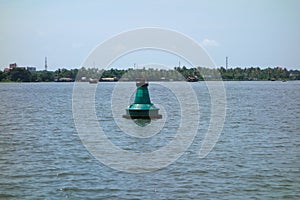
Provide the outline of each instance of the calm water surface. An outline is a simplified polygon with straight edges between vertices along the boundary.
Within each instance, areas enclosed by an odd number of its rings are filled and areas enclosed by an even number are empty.
[[[275,199],[300,199],[300,82],[291,82],[225,82],[227,98],[226,119],[222,133],[217,144],[206,158],[200,160],[198,153],[209,122],[210,98],[204,83],[192,83],[200,102],[201,120],[197,136],[188,150],[177,161],[165,168],[154,172],[138,174],[121,172],[107,167],[91,156],[82,144],[74,125],[72,110],[72,83],[0,83],[0,199]],[[116,83],[99,83],[96,96],[96,109],[100,124],[113,143],[126,150],[138,152],[152,151],[169,143],[175,135],[180,119],[179,104],[172,92],[157,84],[151,83],[149,87],[152,100],[155,104],[163,106],[168,116],[161,133],[149,138],[134,138],[122,133],[114,121],[111,109],[111,95]],[[83,83],[88,87],[93,87],[87,83]],[[181,83],[174,83],[181,87]]]

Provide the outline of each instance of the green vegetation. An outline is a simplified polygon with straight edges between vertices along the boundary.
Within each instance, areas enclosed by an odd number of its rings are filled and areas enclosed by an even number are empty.
[[[273,80],[300,80],[300,70],[288,70],[285,68],[272,68],[260,69],[259,67],[243,68],[234,68],[226,69],[222,67],[218,69],[202,68],[188,68],[184,67],[176,67],[173,69],[154,69],[152,68],[148,69],[142,68],[144,69],[116,69],[102,70],[95,68],[86,68],[82,67],[80,70],[74,69],[69,70],[64,68],[54,71],[43,71],[31,72],[23,68],[17,68],[11,69],[7,72],[0,71],[0,81],[5,82],[47,82],[67,80],[68,81],[80,81],[92,79],[106,78],[110,78],[114,77],[124,81],[134,81],[136,78],[143,77],[150,81],[167,81],[171,80],[176,81],[184,81],[190,78],[195,78],[200,81],[204,80],[219,80],[221,74],[222,79],[226,81],[230,81]]]
[[[89,69],[82,68],[79,72],[76,79],[77,81],[82,80],[82,77],[93,78],[102,78],[115,77],[122,80],[127,81],[134,81],[136,78],[143,77],[150,81],[167,81],[171,80],[176,81],[184,81],[192,77],[196,77],[199,81],[208,80],[219,80],[221,75],[222,80],[229,81],[250,81],[255,80],[259,81],[274,80],[300,80],[300,70],[288,70],[285,68],[276,67],[278,68],[272,68],[260,69],[259,67],[243,68],[234,68],[226,69],[222,67],[218,69],[202,68],[187,68],[184,66],[182,67],[176,67],[173,69],[165,70],[167,69],[155,69],[151,68],[147,69],[134,69],[130,68],[126,70],[114,69],[107,70],[103,71],[95,68]]]
[[[28,71],[22,68],[16,68],[11,70],[10,70],[7,75],[7,78],[12,81],[17,81],[30,82],[31,80],[31,73]]]
[[[261,69],[258,67],[255,68],[253,67],[250,68],[243,68],[245,69],[239,68],[230,69],[220,68],[219,70],[222,76],[223,81],[224,80],[236,80],[240,81],[251,80],[300,80],[300,71],[298,70],[288,70],[285,68],[281,68],[279,67],[275,68],[271,68]]]
[[[74,81],[78,72],[78,69],[70,69],[72,70],[64,69],[59,69],[54,72],[52,71],[41,71],[31,72],[23,68],[14,68],[7,71],[9,72],[4,72],[0,71],[0,81],[5,82],[52,82],[61,78],[69,78]]]

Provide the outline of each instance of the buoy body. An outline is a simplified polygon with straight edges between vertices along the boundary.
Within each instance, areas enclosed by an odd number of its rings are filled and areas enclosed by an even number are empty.
[[[148,83],[146,83],[144,79],[138,79],[136,83],[137,88],[135,96],[134,103],[129,106],[126,110],[126,114],[122,116],[125,118],[132,119],[159,119],[163,116],[158,113],[159,109],[152,104],[150,98],[148,88]]]

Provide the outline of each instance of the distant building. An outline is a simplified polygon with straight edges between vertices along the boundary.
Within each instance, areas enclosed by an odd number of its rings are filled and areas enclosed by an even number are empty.
[[[17,68],[17,64],[15,63],[13,63],[9,65],[9,69],[12,69]]]
[[[106,78],[101,78],[100,81],[103,82],[110,82],[117,81],[119,80],[115,77],[110,77]]]
[[[8,65],[10,66],[9,67],[5,67],[3,71],[6,72],[7,72],[11,69],[17,68],[17,64],[16,63],[12,63]]]
[[[35,72],[36,71],[36,67],[26,66],[28,67],[19,66],[15,63],[9,64],[9,67],[4,68],[4,70],[2,71],[6,72],[10,71],[9,70],[17,68],[24,69],[25,71],[25,69],[31,72]]]
[[[26,69],[31,72],[35,72],[36,71],[36,67],[33,67],[27,66]]]
[[[57,82],[74,82],[74,79],[69,78],[65,77],[61,77],[63,78],[55,78],[54,81]]]

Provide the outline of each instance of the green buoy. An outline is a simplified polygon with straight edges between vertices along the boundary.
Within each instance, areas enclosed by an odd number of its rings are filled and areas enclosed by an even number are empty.
[[[151,103],[148,88],[148,83],[146,83],[145,79],[137,79],[137,80],[136,84],[137,88],[135,96],[134,103],[129,106],[126,110],[126,114],[122,117],[129,119],[161,119],[163,115],[158,114],[159,109],[156,107]]]

